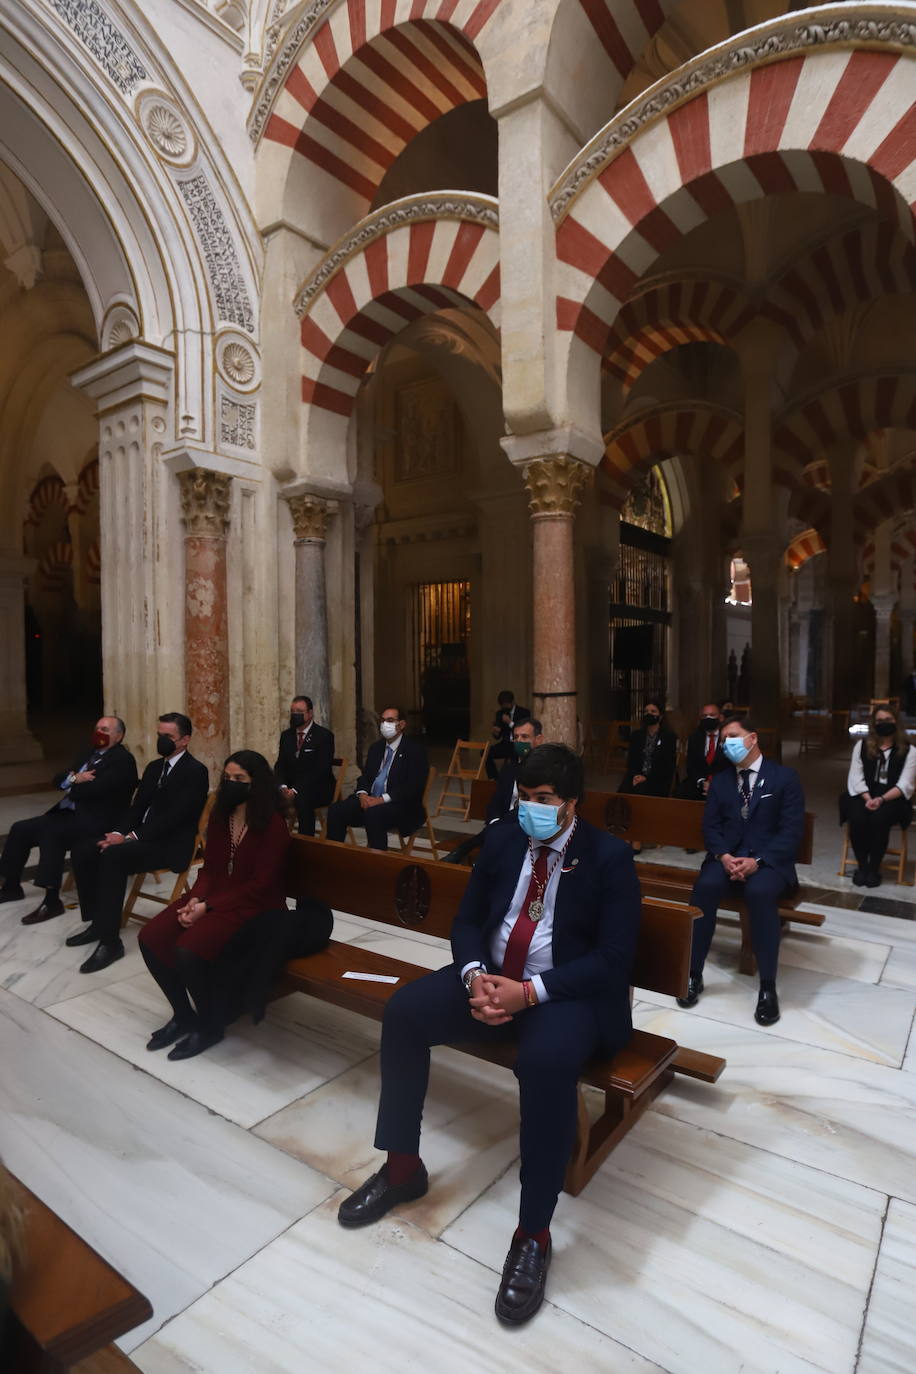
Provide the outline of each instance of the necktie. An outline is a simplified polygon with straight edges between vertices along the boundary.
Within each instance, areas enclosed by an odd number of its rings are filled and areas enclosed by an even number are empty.
[[[502,971],[503,976],[519,981],[523,976],[528,951],[537,923],[528,913],[532,902],[543,901],[549,875],[548,866],[549,846],[542,846],[538,850],[527,892],[523,900],[520,912],[510,933],[503,960]]]
[[[162,767],[157,784],[157,788],[162,788],[164,785],[168,775],[169,769],[169,764],[168,759],[163,759]]]
[[[749,815],[750,791],[750,769],[742,769],[739,774],[741,781],[740,789],[742,798],[741,811],[741,816],[743,820],[747,820]]]
[[[305,727],[297,727],[297,738],[296,749],[297,755],[301,751],[305,736]]]
[[[392,746],[387,745],[385,754],[382,766],[377,775],[371,787],[371,796],[380,797],[385,793],[387,780],[394,754]]]
[[[714,762],[716,753],[716,741],[715,734],[710,733],[708,739],[708,743],[705,760],[707,765],[711,767]]]

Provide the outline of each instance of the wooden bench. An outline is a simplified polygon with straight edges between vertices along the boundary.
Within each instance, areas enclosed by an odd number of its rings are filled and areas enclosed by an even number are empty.
[[[150,1302],[27,1188],[19,1182],[25,1216],[22,1259],[16,1265],[9,1293],[10,1322],[0,1357],[0,1368],[12,1374],[59,1374],[78,1366],[79,1374],[111,1374],[135,1370],[136,1366],[111,1342],[153,1316]]]
[[[627,841],[703,851],[705,847],[702,831],[703,802],[615,793],[588,791],[578,810],[585,819]],[[643,896],[678,902],[688,902],[697,873],[692,869],[643,861],[636,862]],[[824,924],[824,914],[797,910],[799,905],[813,899],[804,884],[781,897],[779,914],[783,929],[792,923],[818,927]],[[741,932],[738,970],[746,975],[756,972],[756,962],[751,944],[749,919],[743,902],[729,895],[723,898],[719,908],[738,914]],[[472,784],[471,819],[484,820],[494,784],[486,781]],[[797,862],[806,865],[812,861],[814,815],[806,812],[804,837]]]
[[[290,846],[287,892],[291,897],[310,896],[340,911],[359,915],[402,930],[415,930],[447,940],[469,876],[469,868],[390,853],[378,854],[327,841],[295,836]],[[677,1072],[710,1083],[719,1079],[725,1060],[678,1046],[673,1040],[636,1029],[628,1046],[612,1059],[594,1059],[583,1072],[579,1093],[579,1132],[564,1184],[567,1192],[578,1194],[612,1149]],[[394,976],[400,985],[426,975],[428,969],[354,945],[332,941],[324,952],[288,964],[275,989],[275,997],[299,991],[380,1021],[396,985],[345,979],[346,971]],[[662,901],[644,901],[633,978],[635,986],[674,996],[686,994],[693,922],[699,914],[695,909]],[[514,1060],[514,1046],[457,1045],[475,1056],[510,1068]],[[584,1086],[603,1093],[603,1105],[594,1120]]]

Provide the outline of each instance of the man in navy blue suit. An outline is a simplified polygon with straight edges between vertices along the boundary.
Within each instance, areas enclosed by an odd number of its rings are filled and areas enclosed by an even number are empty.
[[[678,1000],[682,1008],[695,1006],[703,990],[703,969],[715,929],[718,904],[725,892],[744,898],[750,920],[752,945],[757,960],[760,986],[754,1020],[766,1027],[774,1024],[781,1018],[776,988],[780,932],[779,899],[797,883],[794,861],[804,835],[804,796],[797,772],[762,756],[755,728],[747,716],[727,721],[722,731],[722,750],[733,767],[712,777],[704,810],[703,827],[707,855],[693,889],[691,901],[704,915],[695,925],[688,996]]]
[[[630,848],[576,816],[584,785],[581,759],[564,745],[546,744],[534,750],[518,771],[519,823],[491,826],[454,922],[451,939],[453,963],[398,990],[386,1006],[381,1045],[381,1091],[375,1145],[388,1153],[385,1165],[340,1205],[339,1220],[347,1228],[366,1224],[427,1193],[428,1175],[419,1154],[420,1126],[433,1044],[514,1042],[519,1047],[514,1069],[520,1092],[521,1208],[496,1299],[496,1316],[513,1325],[528,1320],[542,1304],[551,1252],[549,1227],[574,1142],[577,1122],[577,1081],[582,1067],[595,1052],[614,1054],[632,1035],[629,988],[640,915],[640,891]]]

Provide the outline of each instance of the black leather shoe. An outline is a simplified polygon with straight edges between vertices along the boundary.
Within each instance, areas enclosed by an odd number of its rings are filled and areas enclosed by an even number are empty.
[[[495,1303],[495,1312],[500,1321],[515,1325],[528,1321],[539,1309],[544,1299],[547,1273],[552,1255],[552,1245],[549,1238],[545,1250],[534,1239],[521,1239],[512,1241],[504,1266],[500,1285]]]
[[[124,957],[125,951],[122,941],[118,941],[117,945],[109,945],[99,944],[94,952],[80,967],[80,972],[87,974],[103,970],[118,960]]]
[[[22,900],[25,895],[24,891],[21,885],[16,884],[0,889],[0,903]]]
[[[78,947],[95,943],[100,943],[99,937],[90,923],[80,931],[72,935],[66,939],[65,943],[67,947]]]
[[[32,925],[41,923],[63,914],[65,910],[63,902],[58,899],[50,902],[45,899],[37,908],[22,918],[21,925]]]
[[[861,867],[857,867],[853,874],[852,880],[855,885],[860,887],[866,885],[867,871]]]
[[[880,886],[882,882],[881,874],[876,871],[869,871],[865,873],[864,885],[869,888],[876,888]]]
[[[189,1036],[194,1028],[193,1024],[178,1019],[174,1017],[153,1033],[146,1045],[147,1050],[156,1051],[168,1047]]]
[[[197,1056],[223,1040],[223,1031],[206,1033],[197,1030],[193,1030],[177,1043],[167,1056],[169,1060],[175,1061],[188,1059]]]
[[[775,991],[761,990],[759,994],[754,1016],[755,1021],[762,1026],[772,1026],[780,1020],[780,1009],[777,995]]]
[[[343,1227],[354,1228],[375,1222],[396,1206],[421,1198],[428,1192],[428,1172],[422,1163],[413,1177],[403,1184],[396,1186],[388,1184],[388,1165],[384,1165],[353,1193],[341,1203],[338,1212],[338,1221]]]
[[[700,997],[704,990],[704,984],[702,975],[695,975],[691,974],[689,978],[688,989],[688,995],[684,998],[677,998],[677,1004],[682,1008],[688,1009],[696,1005]]]

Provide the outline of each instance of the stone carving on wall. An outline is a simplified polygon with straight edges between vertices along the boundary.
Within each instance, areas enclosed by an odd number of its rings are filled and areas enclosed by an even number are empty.
[[[212,286],[219,319],[235,324],[250,332],[254,331],[254,313],[246,285],[243,278],[235,245],[222,210],[205,175],[199,173],[193,177],[178,182],[193,225],[202,247]]]
[[[218,339],[216,349],[216,361],[218,370],[223,378],[233,389],[244,392],[255,391],[260,384],[260,364],[255,350],[247,340],[232,333],[225,333]]]
[[[699,58],[679,68],[673,80],[658,83],[642,98],[637,98],[621,117],[599,133],[570,171],[564,174],[549,194],[550,211],[556,224],[561,222],[578,196],[620,148],[626,145],[641,129],[707,87],[754,66],[812,48],[832,46],[860,46],[887,47],[895,51],[916,48],[916,20],[905,18],[902,6],[874,6],[869,17],[843,17],[830,13],[818,22],[788,24],[784,18],[744,34],[719,47],[712,56]]]
[[[290,68],[294,65],[306,38],[319,23],[336,0],[312,0],[289,31],[266,76],[256,103],[248,122],[249,133],[253,142],[258,142],[271,111],[275,97],[283,85]],[[269,60],[277,46],[281,27],[279,20],[283,12],[282,6],[275,6],[268,35],[268,50],[265,56]]]
[[[246,404],[237,402],[224,395],[220,399],[220,437],[223,444],[251,451],[256,449],[256,428],[257,408],[255,404]]]
[[[481,224],[497,230],[499,223],[497,202],[491,197],[479,195],[457,195],[447,192],[430,194],[395,202],[359,221],[352,231],[332,247],[313,273],[307,278],[296,297],[294,308],[300,317],[306,312],[313,299],[349,258],[362,251],[370,242],[399,227],[424,220],[459,219]]]
[[[327,523],[330,513],[329,502],[323,498],[307,493],[287,497],[293,522],[295,541],[306,540],[323,543],[326,539]]]
[[[593,479],[594,469],[564,454],[533,460],[524,467],[523,476],[529,492],[529,507],[533,517],[548,516],[573,516],[587,487]]]
[[[180,488],[181,516],[188,535],[195,536],[225,537],[230,521],[230,485],[232,479],[228,475],[201,468],[193,468],[177,474]]]
[[[102,351],[107,351],[139,337],[140,330],[136,312],[127,304],[119,303],[109,308],[102,325],[101,335]]]
[[[149,76],[142,63],[122,33],[96,0],[50,0],[52,7],[69,26],[123,94],[128,95]]]
[[[457,407],[446,387],[436,378],[424,378],[398,387],[395,398],[395,481],[402,482],[450,475],[458,470],[462,430],[462,421]]]
[[[193,136],[180,112],[168,98],[158,91],[146,91],[139,97],[137,116],[151,144],[162,159],[173,166],[189,166],[196,156],[196,144]]]

